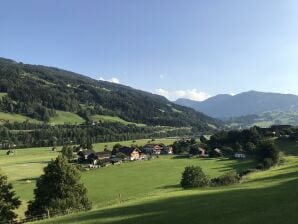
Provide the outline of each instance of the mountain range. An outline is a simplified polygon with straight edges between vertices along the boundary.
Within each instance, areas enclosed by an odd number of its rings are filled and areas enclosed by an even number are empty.
[[[298,95],[288,94],[272,93],[253,91],[248,91],[233,96],[228,94],[221,94],[210,98],[204,101],[200,102],[187,99],[179,99],[174,103],[185,106],[190,107],[196,110],[204,113],[212,117],[221,119],[226,120],[236,117],[241,117],[249,115],[259,115],[263,113],[274,112],[279,112],[298,111]]]

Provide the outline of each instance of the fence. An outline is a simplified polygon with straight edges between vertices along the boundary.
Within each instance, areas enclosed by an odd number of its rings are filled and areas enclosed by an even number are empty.
[[[66,211],[62,212],[54,212],[46,211],[48,212],[42,215],[32,216],[16,221],[0,221],[0,224],[23,224],[25,223],[39,221],[52,218],[66,215],[86,211],[86,209],[84,208],[78,208],[74,209],[67,209]]]

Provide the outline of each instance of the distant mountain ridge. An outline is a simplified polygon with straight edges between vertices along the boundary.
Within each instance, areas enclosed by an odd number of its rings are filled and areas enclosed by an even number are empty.
[[[291,94],[270,93],[254,91],[248,91],[232,96],[233,95],[224,94],[218,95],[201,102],[185,99],[179,99],[174,102],[180,105],[191,107],[196,110],[204,113],[212,117],[226,120],[230,118],[262,113],[266,112],[275,111],[283,112],[293,110],[298,110],[298,96]]]

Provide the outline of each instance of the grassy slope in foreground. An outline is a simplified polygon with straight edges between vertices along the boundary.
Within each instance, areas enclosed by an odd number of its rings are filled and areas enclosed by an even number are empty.
[[[282,141],[277,141],[277,143],[285,153],[285,163],[268,171],[254,173],[250,175],[241,183],[233,186],[218,188],[210,188],[184,191],[174,186],[164,186],[165,191],[160,191],[157,195],[148,197],[144,196],[137,199],[122,203],[118,202],[118,205],[109,206],[88,212],[58,218],[46,221],[41,223],[82,223],[86,224],[97,223],[125,224],[142,223],[192,223],[223,224],[221,223],[259,224],[261,219],[263,224],[270,223],[287,223],[291,224],[297,223],[298,216],[296,211],[298,206],[298,146],[296,142]],[[213,172],[215,171],[226,172],[226,169],[211,166],[206,170]]]
[[[140,223],[144,224],[148,223],[181,223],[228,224],[242,224],[277,223],[275,224],[286,223],[292,224],[297,223],[298,215],[297,216],[298,199],[298,161],[297,157],[287,157],[287,163],[268,171],[255,173],[247,177],[244,183],[232,186],[219,188],[210,188],[184,191],[179,189],[162,192],[158,195],[151,197],[144,197],[132,201],[121,203],[115,206],[106,207],[101,209],[54,219],[42,222],[40,223],[80,223],[89,224],[93,223],[130,224]],[[98,196],[102,190],[98,188]]]

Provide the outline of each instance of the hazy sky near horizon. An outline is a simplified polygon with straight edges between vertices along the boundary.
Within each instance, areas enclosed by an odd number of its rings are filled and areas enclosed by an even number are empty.
[[[0,57],[9,58],[26,63],[48,65],[62,68],[90,76],[96,79],[102,79],[117,82],[137,88],[167,96],[171,100],[181,97],[199,100],[221,93],[237,93],[250,90],[266,91],[298,94],[298,1],[294,0],[151,0],[30,0],[23,1],[10,0],[2,0],[0,18]]]

